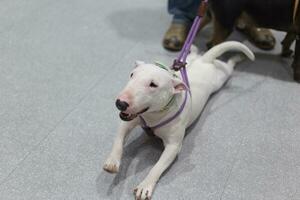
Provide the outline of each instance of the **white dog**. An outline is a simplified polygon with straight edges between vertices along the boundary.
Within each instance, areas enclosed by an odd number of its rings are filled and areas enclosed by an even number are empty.
[[[138,125],[145,126],[145,122],[148,127],[154,127],[153,131],[156,136],[162,139],[165,148],[160,158],[143,181],[134,190],[136,199],[150,199],[155,186],[161,175],[170,165],[174,160],[181,149],[182,143],[185,133],[186,128],[194,122],[203,109],[210,95],[220,89],[232,73],[235,64],[243,59],[243,56],[239,55],[232,57],[227,63],[216,59],[218,57],[229,50],[242,51],[249,59],[254,60],[254,55],[246,46],[238,42],[226,42],[212,48],[202,56],[197,54],[197,50],[194,46],[191,53],[188,57],[188,61],[187,70],[190,84],[190,88],[176,75],[170,69],[166,69],[156,64],[147,64],[143,62],[137,61],[135,69],[131,73],[129,82],[117,98],[116,105],[120,111],[120,116],[123,121],[121,124],[111,152],[108,157],[104,165],[104,170],[113,173],[118,172],[122,155],[124,140],[131,130]],[[159,123],[175,115],[177,116],[171,121],[159,127],[155,127]],[[179,115],[176,114],[182,106],[185,107]],[[191,94],[186,91],[190,89]]]

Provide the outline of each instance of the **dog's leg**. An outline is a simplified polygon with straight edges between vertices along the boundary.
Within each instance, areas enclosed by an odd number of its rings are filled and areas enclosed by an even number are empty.
[[[212,11],[208,10],[207,11],[204,17],[203,17],[199,27],[198,32],[199,32],[207,25],[212,21],[212,17],[211,12]]]
[[[299,34],[297,37],[295,51],[294,61],[293,62],[294,80],[300,83],[300,43]]]
[[[213,62],[215,67],[215,77],[211,82],[211,83],[213,87],[213,92],[215,92],[219,90],[221,88],[231,75],[236,64],[237,63],[241,61],[245,58],[245,56],[241,54],[239,54],[229,59],[227,63],[224,62],[219,60],[216,60]]]
[[[282,45],[282,49],[281,56],[285,57],[289,57],[291,56],[293,52],[290,48],[290,47],[296,38],[296,33],[293,31],[288,31],[284,39],[281,43]]]
[[[138,199],[144,200],[146,199],[150,199],[156,184],[162,174],[171,164],[174,160],[181,149],[182,144],[182,140],[184,136],[184,130],[180,131],[182,132],[178,132],[178,135],[180,135],[180,139],[176,138],[176,142],[172,141],[172,142],[167,141],[169,142],[164,141],[165,147],[165,148],[160,158],[153,168],[150,171],[146,178],[136,187],[134,191],[137,200]],[[176,135],[176,133],[173,134]]]
[[[128,135],[133,128],[137,126],[139,120],[135,119],[129,122],[121,122],[121,125],[120,125],[117,137],[115,139],[111,152],[106,160],[104,165],[103,168],[106,171],[112,173],[117,173],[119,170],[120,163],[123,151],[123,145],[127,135]]]
[[[225,28],[220,24],[216,18],[217,17],[213,17],[214,29],[213,35],[211,41],[207,43],[207,47],[210,49],[212,47],[225,41],[227,37],[231,34],[232,30],[229,30]]]

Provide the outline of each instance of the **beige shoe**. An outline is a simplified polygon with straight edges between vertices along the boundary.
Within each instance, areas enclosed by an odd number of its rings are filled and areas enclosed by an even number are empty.
[[[169,28],[165,34],[163,41],[163,47],[168,50],[173,51],[180,51],[183,46],[187,36],[188,35],[189,27],[188,25],[179,23],[172,23]]]

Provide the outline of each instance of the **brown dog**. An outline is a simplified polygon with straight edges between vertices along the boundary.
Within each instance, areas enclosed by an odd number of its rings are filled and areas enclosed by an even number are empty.
[[[294,79],[298,82],[300,82],[300,41],[298,38],[300,31],[300,15],[298,7],[299,7],[299,0],[224,0],[209,0],[209,9],[203,20],[202,28],[212,20],[214,27],[214,32],[211,41],[207,45],[209,48],[223,42],[231,33],[238,18],[241,16],[250,24],[261,27],[274,29],[287,32],[286,38],[282,41],[282,56],[290,56],[293,52],[290,48],[291,44],[296,40],[295,56],[293,64],[294,74]]]

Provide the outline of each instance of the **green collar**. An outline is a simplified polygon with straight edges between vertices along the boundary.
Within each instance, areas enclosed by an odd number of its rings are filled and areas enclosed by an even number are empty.
[[[156,60],[155,65],[167,71],[172,74],[172,76],[179,78],[178,77],[178,76],[165,65],[157,61]],[[170,99],[168,103],[167,103],[165,107],[160,110],[161,112],[164,111],[168,110],[173,104],[175,100],[175,95],[173,95]]]
[[[171,73],[174,77],[178,78],[178,77],[174,72],[169,69],[170,68],[160,62],[156,61],[155,60],[155,65]]]
[[[173,104],[175,100],[175,95],[173,95],[170,99],[169,101],[164,108],[161,109],[160,112],[168,110]]]

